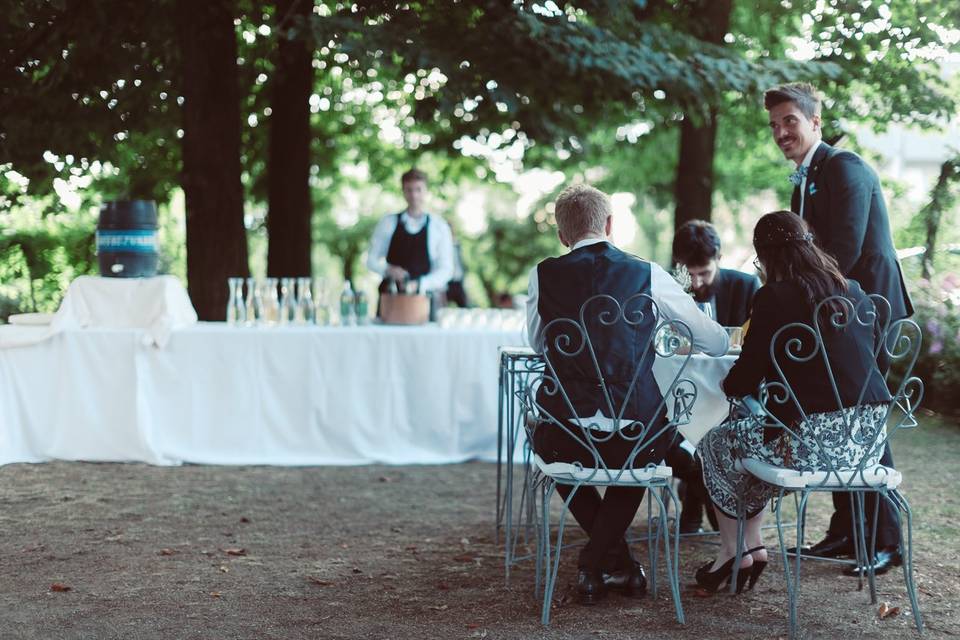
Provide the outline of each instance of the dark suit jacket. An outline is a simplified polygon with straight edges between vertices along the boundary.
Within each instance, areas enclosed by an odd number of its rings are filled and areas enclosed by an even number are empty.
[[[781,334],[774,349],[787,380],[806,414],[829,412],[856,405],[864,388],[863,403],[889,402],[891,398],[874,356],[877,337],[872,324],[864,325],[853,320],[842,332],[829,326],[829,320],[821,320],[820,325],[827,354],[840,397],[838,403],[820,353],[806,362],[795,362],[786,356],[787,341],[793,338],[801,339],[798,356],[808,356],[814,343],[809,331],[790,329]],[[755,294],[750,326],[740,356],[721,385],[728,396],[740,397],[755,394],[762,380],[781,381],[770,355],[770,345],[775,333],[783,326],[797,322],[812,326],[814,306],[799,286],[791,282],[773,282],[761,287]],[[767,405],[771,412],[788,425],[801,416],[792,400],[783,405],[772,400]],[[848,280],[849,289],[844,295],[856,304],[864,300],[866,295],[856,281]]]
[[[821,143],[812,158],[807,178],[803,216],[813,229],[818,245],[837,259],[841,271],[845,276],[858,282],[866,292],[880,294],[890,302],[893,320],[911,316],[913,309],[904,281],[893,243],[887,212],[878,176],[858,155]],[[798,186],[794,190],[790,210],[800,214],[800,194]]]
[[[735,270],[720,268],[714,282],[713,287],[716,303],[716,321],[721,325],[727,327],[742,326],[749,317],[754,295],[761,285],[755,276]]]

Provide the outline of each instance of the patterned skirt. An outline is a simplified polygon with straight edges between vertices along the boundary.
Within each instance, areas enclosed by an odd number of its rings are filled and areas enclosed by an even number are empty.
[[[877,464],[883,449],[877,437],[878,431],[885,428],[884,419],[889,405],[880,403],[861,406],[858,420],[854,418],[855,407],[809,415],[803,425],[792,430],[802,436],[802,440],[785,433],[768,442],[764,442],[763,430],[754,417],[726,421],[709,431],[699,443],[697,449],[702,462],[704,481],[708,493],[716,508],[731,518],[736,518],[738,494],[743,496],[746,516],[752,517],[761,512],[778,489],[735,467],[739,459],[752,458],[774,465],[801,471],[828,468],[826,459],[830,459],[839,470],[856,468],[860,460],[870,452],[865,467]],[[808,446],[819,440],[819,445]]]

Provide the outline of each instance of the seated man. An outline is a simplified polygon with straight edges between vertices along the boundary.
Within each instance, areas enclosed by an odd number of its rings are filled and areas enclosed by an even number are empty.
[[[694,298],[698,303],[711,303],[716,321],[724,327],[742,326],[749,318],[753,297],[760,285],[756,276],[731,269],[720,268],[721,244],[716,228],[708,222],[701,220],[691,220],[678,228],[673,241],[673,258],[676,263],[685,266],[691,277],[691,285]],[[695,533],[700,531],[704,505],[707,497],[698,460],[692,459],[693,448],[685,444],[668,453],[668,462],[674,470],[675,476],[681,479],[680,491],[683,507],[680,522],[680,533]],[[716,530],[717,524],[715,513],[708,507],[707,514],[711,524]]]
[[[632,296],[643,293],[652,297],[664,317],[685,321],[691,329],[694,348],[717,356],[727,352],[728,340],[723,328],[700,313],[690,296],[660,266],[620,251],[610,242],[611,206],[606,194],[584,184],[565,188],[555,203],[559,239],[571,251],[563,256],[544,260],[530,272],[527,317],[531,347],[542,354],[548,337],[544,328],[555,318],[579,318],[581,305],[592,296],[605,293],[622,303]],[[647,587],[642,567],[633,561],[624,537],[644,494],[642,488],[608,487],[602,498],[595,487],[581,486],[570,503],[571,512],[590,538],[579,555],[578,593],[581,603],[592,604],[605,596],[609,587],[634,595],[642,595]],[[587,418],[602,439],[615,429],[615,421],[601,413],[607,405],[601,398],[595,380],[572,374],[563,366],[556,371],[577,415],[571,415],[568,405],[557,396],[538,392],[537,403],[558,419]],[[639,329],[621,321],[604,333],[606,347],[596,353],[601,371],[635,371],[640,362],[632,360],[652,339],[653,323]],[[651,421],[662,399],[652,372],[652,361],[640,372],[630,397],[625,398],[631,377],[606,379],[611,395],[625,400],[624,419]],[[589,467],[596,463],[583,444],[555,424],[543,423],[534,431],[533,448],[546,461],[580,462]],[[634,468],[661,462],[677,435],[672,426],[636,456]],[[621,437],[611,437],[599,448],[606,464],[620,467],[637,443]],[[565,498],[570,495],[571,487],[560,485],[556,489]],[[623,427],[622,433],[635,427]]]

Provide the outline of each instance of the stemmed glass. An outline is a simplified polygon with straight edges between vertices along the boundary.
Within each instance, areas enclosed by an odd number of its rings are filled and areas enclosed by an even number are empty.
[[[294,278],[285,277],[280,279],[280,297],[279,324],[285,325],[290,323],[294,316],[296,305],[295,301]]]
[[[245,304],[246,324],[251,327],[263,319],[263,304],[261,294],[261,284],[255,278],[249,277],[246,280],[246,297]]]
[[[698,307],[706,316],[712,320],[715,320],[715,313],[714,308],[712,302],[707,301],[703,302],[698,302],[696,303]]]

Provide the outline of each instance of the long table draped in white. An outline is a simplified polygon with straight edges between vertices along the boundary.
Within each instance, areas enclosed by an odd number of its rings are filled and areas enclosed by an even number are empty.
[[[294,465],[446,463],[476,458],[496,459],[498,347],[520,342],[520,332],[480,328],[398,327],[293,327],[266,329],[232,328],[215,322],[174,331],[164,349],[144,345],[142,330],[100,329],[65,331],[37,344],[0,350],[0,463],[61,459],[107,461],[142,461],[155,464],[197,463]],[[43,331],[24,327],[3,327],[3,331]]]

